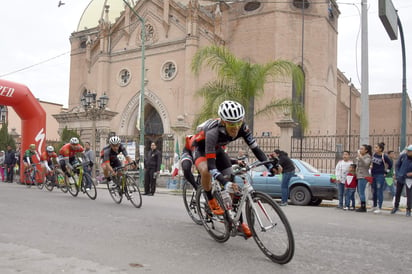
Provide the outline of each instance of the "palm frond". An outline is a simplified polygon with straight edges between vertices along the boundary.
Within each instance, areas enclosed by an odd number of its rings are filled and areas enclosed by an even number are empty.
[[[301,125],[302,129],[306,130],[308,126],[308,122],[305,110],[301,103],[287,98],[282,99],[274,100],[267,104],[261,109],[255,112],[255,116],[262,115],[266,115],[270,118],[273,118],[273,114],[278,114],[282,115],[285,114],[289,114]]]

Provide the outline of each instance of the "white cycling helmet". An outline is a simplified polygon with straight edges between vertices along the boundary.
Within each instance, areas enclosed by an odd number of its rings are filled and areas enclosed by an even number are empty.
[[[46,151],[50,153],[53,152],[54,152],[54,147],[52,146],[47,146],[46,149]]]
[[[79,144],[79,139],[76,137],[72,137],[70,140],[70,144],[74,144],[72,145],[76,144]]]
[[[220,104],[218,111],[218,114],[220,118],[224,121],[229,122],[237,122],[241,121],[244,117],[245,115],[245,111],[243,106],[239,103],[235,101],[225,101]]]
[[[112,136],[111,138],[110,136],[109,143],[112,145],[116,145],[121,143],[121,139],[117,136]]]

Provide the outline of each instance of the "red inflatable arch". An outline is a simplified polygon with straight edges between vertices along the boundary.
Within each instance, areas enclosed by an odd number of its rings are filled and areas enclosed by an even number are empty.
[[[30,144],[35,144],[39,154],[44,150],[46,133],[46,114],[44,110],[28,88],[24,85],[0,79],[0,104],[3,105],[11,106],[19,116],[22,122],[21,131],[22,138],[21,143],[21,148],[20,158],[22,158],[24,151],[27,150]],[[23,169],[20,169],[20,175],[23,175]]]

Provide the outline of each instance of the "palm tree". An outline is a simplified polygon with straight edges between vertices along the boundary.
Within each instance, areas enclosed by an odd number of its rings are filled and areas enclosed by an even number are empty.
[[[307,128],[307,121],[302,104],[291,99],[274,99],[267,104],[262,109],[255,111],[254,106],[254,101],[264,95],[264,87],[266,82],[277,77],[291,77],[298,92],[301,92],[304,81],[304,76],[300,67],[291,62],[283,60],[279,60],[263,64],[255,64],[239,59],[235,56],[225,47],[213,45],[198,50],[195,55],[192,61],[192,70],[197,76],[204,64],[217,74],[217,79],[206,84],[195,93],[204,98],[205,102],[200,112],[194,121],[196,125],[205,120],[216,116],[217,110],[220,103],[225,100],[234,100],[240,102],[245,107],[247,114],[247,122],[253,131],[253,119],[254,115],[266,114],[269,115],[275,111],[281,109],[288,109],[301,125],[303,128]]]

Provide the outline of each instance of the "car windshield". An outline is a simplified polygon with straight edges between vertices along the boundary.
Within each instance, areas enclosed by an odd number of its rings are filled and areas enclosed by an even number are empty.
[[[320,173],[317,169],[308,163],[304,161],[300,160],[299,161],[309,172],[314,173]]]

